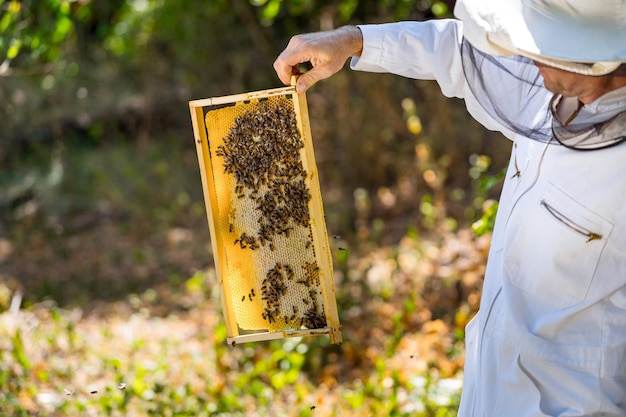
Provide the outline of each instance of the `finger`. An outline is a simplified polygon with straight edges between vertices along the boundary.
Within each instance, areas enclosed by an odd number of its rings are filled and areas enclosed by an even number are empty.
[[[294,73],[294,66],[287,63],[282,53],[276,60],[273,65],[274,68],[279,78],[284,84],[288,85],[290,82],[291,75],[295,74]]]
[[[289,85],[291,76],[295,74],[300,74],[301,71],[299,70],[298,65],[310,60],[308,55],[304,53],[301,49],[293,47],[291,41],[290,44],[278,57],[275,61],[273,66],[280,80],[285,84]]]
[[[306,72],[299,76],[296,86],[296,91],[299,93],[303,93],[309,89],[313,85],[322,79],[327,78],[326,71],[319,67],[315,67],[310,70]]]
[[[274,62],[274,68],[277,74],[283,83],[289,84],[292,75],[298,75],[305,72],[311,67],[310,63],[313,56],[319,53],[316,49],[311,47],[310,42],[307,42],[307,34],[302,35],[296,35],[291,38],[287,46]],[[300,69],[301,64],[310,64],[304,69]]]

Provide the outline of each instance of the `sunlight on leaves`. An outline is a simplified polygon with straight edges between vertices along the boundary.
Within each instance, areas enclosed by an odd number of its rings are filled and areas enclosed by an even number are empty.
[[[344,0],[339,3],[338,9],[339,7],[339,16],[342,21],[348,21],[352,16],[358,6],[358,0]]]

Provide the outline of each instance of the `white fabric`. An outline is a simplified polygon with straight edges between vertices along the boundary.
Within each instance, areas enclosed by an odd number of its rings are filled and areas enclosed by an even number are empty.
[[[455,5],[454,15],[465,23],[465,37],[477,48],[486,53],[497,55],[523,55],[557,68],[588,75],[600,75],[612,72],[622,63],[626,61],[626,0],[608,0],[600,1],[578,0],[458,0]],[[580,63],[594,63],[593,67]]]
[[[539,142],[505,132],[515,141],[500,203],[484,282],[480,312],[466,328],[466,365],[459,417],[626,416],[626,179],[623,166],[626,159],[626,143],[597,151],[574,151],[558,145]],[[460,62],[461,23],[454,20],[423,22],[405,22],[374,26],[360,26],[364,39],[363,55],[351,61],[352,69],[394,73],[408,77],[437,80],[445,95],[464,98],[471,114],[488,129],[504,129],[480,109],[479,99],[470,95]],[[626,89],[619,89],[584,107],[588,117],[601,119],[602,115],[626,109]],[[581,234],[586,231],[602,237],[590,240]],[[546,92],[546,101],[552,96]]]

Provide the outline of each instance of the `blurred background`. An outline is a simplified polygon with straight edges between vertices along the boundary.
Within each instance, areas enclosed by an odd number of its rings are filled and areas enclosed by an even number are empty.
[[[280,341],[234,350],[226,348],[188,102],[197,99],[281,87],[271,65],[293,34],[336,28],[342,25],[451,17],[454,0],[317,1],[307,0],[0,0],[0,319],[0,409],[11,415],[162,415],[455,415],[463,358],[463,327],[477,309],[486,252],[502,173],[508,159],[510,142],[480,127],[466,113],[462,100],[444,98],[435,83],[345,70],[309,89],[307,97],[329,235],[332,239],[338,301],[346,342],[339,348],[321,340]],[[178,359],[191,366],[172,365]]]

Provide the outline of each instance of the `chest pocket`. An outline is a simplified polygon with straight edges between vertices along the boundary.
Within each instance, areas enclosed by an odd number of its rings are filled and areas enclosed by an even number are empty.
[[[540,198],[529,204],[521,204],[516,213],[512,214],[509,224],[518,224],[507,238],[504,261],[504,267],[512,284],[527,292],[532,296],[548,304],[558,308],[565,308],[583,301],[592,282],[597,265],[613,225],[600,216],[581,205],[553,184],[548,184]]]

